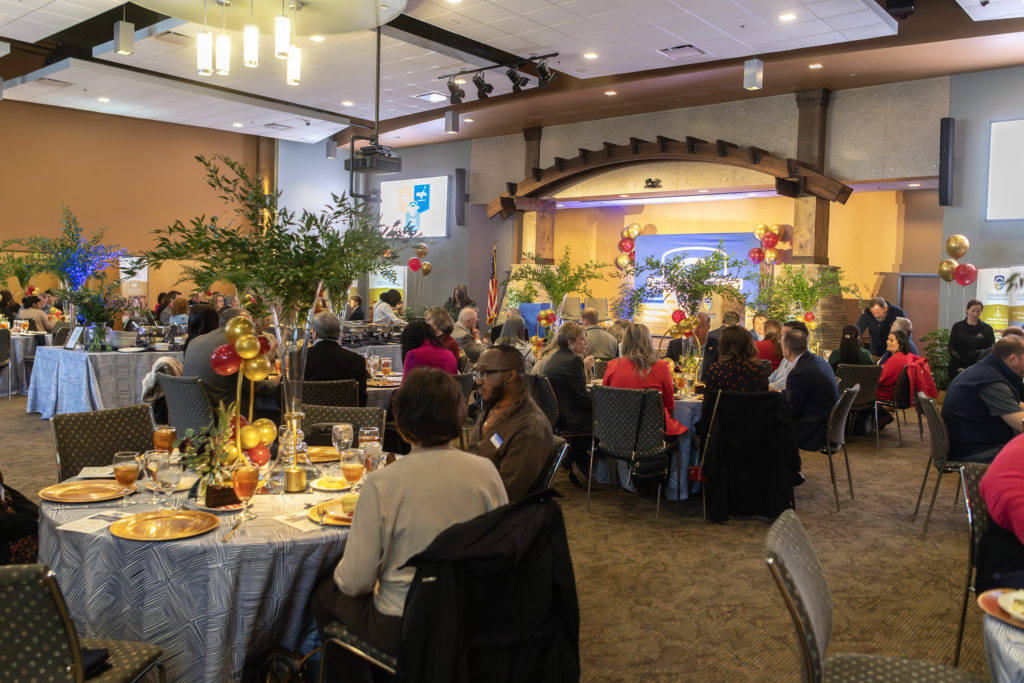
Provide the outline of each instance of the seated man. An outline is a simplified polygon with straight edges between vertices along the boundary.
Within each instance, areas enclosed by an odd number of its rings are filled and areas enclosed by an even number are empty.
[[[829,415],[838,398],[838,390],[834,375],[827,361],[808,351],[807,336],[801,331],[794,329],[784,336],[782,344],[784,355],[792,367],[788,375],[784,396],[791,413],[799,449],[816,450],[825,446],[827,441],[826,431]]]
[[[790,363],[785,357],[785,353],[777,369],[773,371],[769,378],[769,389],[783,392],[786,388],[787,377],[792,367]],[[794,320],[785,323],[782,328],[782,338],[784,340],[787,333],[793,330],[800,330],[806,337],[810,334],[804,321]]]
[[[942,413],[949,436],[949,459],[990,463],[997,453],[1016,435],[1023,431],[1024,409],[1021,405],[1021,378],[1024,374],[1024,339],[1015,335],[998,340],[987,357],[960,372],[950,384],[943,404]]]
[[[391,655],[398,652],[405,599],[415,573],[415,567],[403,567],[410,558],[425,549],[440,532],[457,523],[465,522],[509,502],[499,473],[489,460],[460,451],[448,443],[458,437],[467,413],[461,389],[452,376],[437,368],[415,368],[394,396],[393,407],[396,427],[402,438],[413,446],[410,454],[368,477],[361,492],[344,554],[332,575],[322,580],[312,596],[310,606],[321,632],[328,623],[339,620],[355,635]],[[328,667],[332,674],[338,674],[338,664],[329,658]],[[330,655],[340,654],[335,647]]]
[[[366,362],[362,356],[342,347],[338,341],[340,334],[340,322],[332,312],[324,311],[315,316],[312,326],[312,337],[314,341],[308,350],[304,377],[305,381],[330,381],[352,379],[358,381],[359,406],[366,406],[366,387],[367,377]]]
[[[469,369],[475,364],[486,347],[479,339],[478,318],[477,308],[472,307],[465,307],[459,312],[458,319],[451,334],[452,338],[457,341],[460,347],[469,360]]]
[[[469,442],[468,450],[492,461],[498,469],[507,491],[509,500],[514,502],[526,496],[541,476],[553,448],[554,439],[550,423],[528,393],[524,380],[524,360],[522,354],[512,346],[500,345],[483,351],[475,367],[474,376],[484,407],[473,428]]]
[[[598,324],[598,311],[592,307],[586,307],[581,314],[581,320],[586,329],[587,347],[589,353],[597,359],[606,361],[618,357],[618,340]]]

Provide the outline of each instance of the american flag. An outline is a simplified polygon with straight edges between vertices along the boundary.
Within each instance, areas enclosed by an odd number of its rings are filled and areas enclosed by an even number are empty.
[[[496,242],[492,247],[492,259],[490,275],[490,279],[488,285],[487,312],[487,324],[492,325],[498,316],[498,283],[496,277],[496,267],[495,263],[496,257]]]

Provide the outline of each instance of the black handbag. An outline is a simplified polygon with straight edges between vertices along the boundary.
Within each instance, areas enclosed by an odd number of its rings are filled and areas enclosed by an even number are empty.
[[[631,455],[629,467],[630,478],[635,486],[658,486],[666,482],[669,476],[670,458],[664,443],[659,451],[646,455],[638,455],[636,448],[640,430],[643,423],[643,414],[645,402],[642,397],[637,423],[637,429],[634,440],[634,449]]]

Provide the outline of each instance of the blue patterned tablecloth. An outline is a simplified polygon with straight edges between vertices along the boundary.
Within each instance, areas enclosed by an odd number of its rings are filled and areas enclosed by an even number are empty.
[[[153,643],[163,648],[168,681],[241,681],[248,657],[250,668],[257,657],[275,645],[298,651],[315,628],[306,605],[319,577],[339,562],[348,534],[348,527],[327,527],[304,533],[270,517],[282,514],[275,496],[258,496],[253,500],[257,518],[246,523],[227,543],[220,542],[232,526],[235,514],[220,514],[220,527],[200,537],[166,542],[138,542],[118,538],[105,531],[87,534],[55,528],[69,521],[113,508],[77,507],[63,508],[43,501],[40,519],[40,559],[53,569],[80,637],[115,639]],[[303,501],[323,500],[323,494],[286,497],[293,509],[301,510]],[[140,504],[128,509],[133,513],[154,510],[152,505]],[[145,502],[149,493],[134,495]]]
[[[1024,683],[1024,629],[1005,623],[1000,620],[986,614],[983,619],[983,628],[985,648],[991,681]]]
[[[38,347],[28,391],[27,413],[40,413],[44,420],[56,414],[83,412],[136,405],[142,402],[142,382],[159,357],[167,356],[182,360],[181,352],[160,351],[131,353],[109,352],[89,352],[52,347]]]
[[[11,355],[9,365],[0,371],[0,387],[6,386],[8,380],[7,373],[11,373],[10,381],[12,394],[19,394],[26,395],[28,392],[32,363],[26,364],[25,359],[34,356],[37,346],[49,345],[52,340],[52,334],[44,334],[31,333],[27,334],[11,334]]]

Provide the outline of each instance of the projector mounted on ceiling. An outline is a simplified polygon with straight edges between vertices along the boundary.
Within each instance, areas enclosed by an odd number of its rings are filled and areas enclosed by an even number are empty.
[[[345,159],[345,169],[349,171],[370,174],[385,174],[401,172],[402,168],[402,159],[394,153],[391,147],[377,144],[372,144],[364,147],[354,154],[351,159]]]

